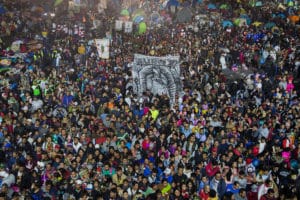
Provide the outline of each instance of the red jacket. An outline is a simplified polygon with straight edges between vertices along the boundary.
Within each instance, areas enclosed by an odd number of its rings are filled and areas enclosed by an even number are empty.
[[[205,166],[206,173],[209,177],[213,177],[219,170],[220,172],[220,168],[217,166],[213,167],[212,163],[210,163],[212,162],[208,163],[206,167]]]
[[[260,199],[261,200],[276,200],[276,198],[274,197],[269,197],[268,194],[263,195]]]
[[[208,200],[209,198],[209,193],[205,193],[204,189],[202,189],[199,193],[200,199],[203,200]]]
[[[247,199],[250,200],[258,200],[258,193],[257,192],[253,192],[251,191],[247,193]]]

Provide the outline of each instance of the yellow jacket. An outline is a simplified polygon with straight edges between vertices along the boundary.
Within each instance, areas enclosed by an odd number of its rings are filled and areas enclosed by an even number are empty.
[[[118,185],[119,185],[123,184],[124,180],[128,177],[124,174],[122,174],[121,177],[118,177],[117,173],[116,175],[115,173],[112,177],[112,182]]]
[[[78,53],[82,55],[85,54],[85,47],[82,45],[81,44],[78,48]]]

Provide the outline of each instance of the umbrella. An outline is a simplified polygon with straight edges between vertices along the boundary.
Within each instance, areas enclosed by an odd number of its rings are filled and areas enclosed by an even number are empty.
[[[280,2],[277,8],[281,10],[286,10],[286,7],[281,3]]]
[[[144,17],[142,16],[136,16],[133,20],[134,23],[138,24],[144,20]]]
[[[63,1],[64,0],[55,0],[54,6],[56,6],[60,5]]]
[[[11,46],[12,51],[16,52],[20,50],[20,45],[24,43],[23,42],[22,40],[17,40],[13,42]]]
[[[287,4],[289,7],[293,7],[294,6],[294,2],[291,0],[289,0]]]
[[[158,23],[161,19],[161,15],[160,17],[159,13],[155,12],[151,14],[150,18],[151,22],[153,22]]]
[[[292,16],[287,17],[294,23],[298,22],[300,18],[298,17],[300,16],[294,15]]]
[[[269,22],[265,24],[264,27],[268,29],[270,29],[274,27],[275,26],[277,25],[273,22]]]
[[[191,2],[187,1],[183,2],[184,3],[180,6],[184,7],[188,7],[191,6]]]
[[[248,25],[252,24],[251,23],[251,19],[248,15],[244,14],[243,14],[239,16],[241,17],[240,18],[246,19],[247,26]]]
[[[256,7],[258,7],[262,6],[262,1],[257,1],[255,4]]]
[[[213,10],[217,9],[216,5],[211,3],[207,5],[207,9],[212,10]]]
[[[166,7],[175,6],[179,6],[180,4],[178,0],[169,0]]]
[[[263,24],[261,23],[263,22],[256,21],[251,24],[257,27]]]
[[[241,21],[241,18],[236,18],[233,22],[234,25],[239,26]]]
[[[42,13],[44,12],[44,8],[40,6],[34,6],[31,8],[31,12]]]
[[[233,23],[232,22],[228,20],[224,20],[222,23],[223,28],[228,27],[234,26],[233,25]]]
[[[182,8],[179,12],[178,10],[176,17],[176,22],[181,23],[183,23],[191,21],[192,17],[192,13],[190,9],[187,7]]]
[[[0,62],[0,65],[3,66],[5,66],[6,67],[11,65],[11,60],[6,58],[4,60],[3,58]]]
[[[130,14],[128,10],[127,9],[123,9],[120,14],[123,16],[129,16]]]
[[[283,13],[280,13],[275,16],[282,19],[284,19],[286,18],[286,15]]]
[[[10,70],[12,69],[8,67],[0,67],[0,73],[9,71]]]
[[[274,26],[271,30],[273,34],[277,34],[277,35],[281,33],[279,32],[281,32],[279,28],[280,27]]]
[[[239,11],[240,14],[246,14],[247,12],[244,8],[240,8]]]
[[[229,8],[228,4],[223,4],[218,8],[223,9],[229,9]]]
[[[135,17],[140,16],[146,17],[145,11],[142,9],[135,9],[137,10],[133,11],[132,15],[132,19],[135,19]]]
[[[0,9],[0,14],[5,14],[6,12],[6,10],[1,4]]]
[[[235,25],[240,27],[243,26],[247,25],[246,19],[242,18],[236,18],[233,23]]]

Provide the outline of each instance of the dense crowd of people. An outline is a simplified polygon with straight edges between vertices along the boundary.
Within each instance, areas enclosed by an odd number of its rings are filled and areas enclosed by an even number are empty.
[[[4,0],[7,12],[0,15],[2,32],[1,57],[12,57],[18,53],[8,48],[13,41],[21,39],[25,41],[38,40],[42,47],[30,49],[21,45],[22,57],[11,59],[10,70],[0,72],[1,95],[0,100],[0,161],[1,199],[102,199],[106,200],[177,199],[233,199],[238,200],[297,199],[300,195],[299,163],[300,159],[300,121],[299,82],[300,78],[299,21],[292,21],[287,17],[292,14],[300,16],[298,7],[266,1],[263,6],[254,6],[242,1],[230,1],[226,10],[217,9],[223,3],[216,2],[217,8],[213,11],[206,8],[210,2],[182,1],[180,5],[174,4],[163,7],[161,1],[132,1],[131,9],[144,8],[150,12],[154,10],[170,15],[171,21],[162,21],[160,25],[148,29],[145,34],[136,34],[136,26],[131,34],[114,30],[113,25],[112,9],[117,9],[122,1],[108,1],[108,8],[99,15],[95,1],[88,1],[88,5],[79,12],[67,17],[58,13],[65,5],[55,10],[58,17],[44,20],[38,16],[38,2],[21,1],[22,7]],[[132,87],[131,63],[135,53],[155,56],[180,55],[183,92],[176,95],[176,103],[172,106],[167,95],[156,95],[147,90],[141,95],[135,94]],[[100,59],[93,40],[101,32],[105,38],[107,31],[111,33],[110,59]],[[224,26],[222,22],[239,16],[243,9],[251,21],[265,24],[272,20],[276,25],[275,29],[250,24],[241,26]],[[52,30],[52,22],[58,23],[64,21],[70,26],[84,23],[84,34],[80,35],[70,31]],[[190,22],[178,23],[176,15],[184,5],[189,6],[194,15]],[[91,30],[96,17],[101,23],[98,29]],[[199,24],[195,15],[206,15],[206,19]],[[172,6],[177,7],[173,14]]]

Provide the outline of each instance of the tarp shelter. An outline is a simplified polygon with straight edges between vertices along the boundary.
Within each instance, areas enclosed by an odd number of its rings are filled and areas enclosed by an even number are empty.
[[[183,8],[177,12],[176,18],[176,22],[181,23],[183,23],[190,22],[192,18],[192,11],[187,7],[185,7]]]

